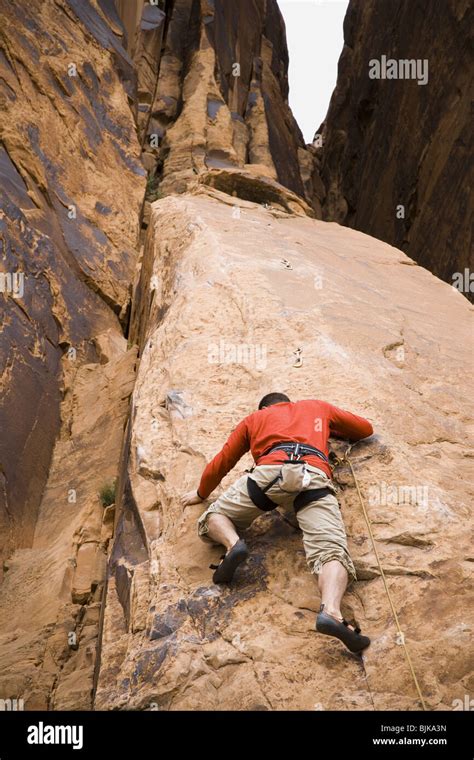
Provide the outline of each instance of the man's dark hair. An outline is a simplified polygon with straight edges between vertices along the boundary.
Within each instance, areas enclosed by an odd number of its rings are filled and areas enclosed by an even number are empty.
[[[290,399],[283,393],[274,392],[266,395],[262,398],[259,404],[258,409],[260,410],[271,405],[283,402],[290,402]]]

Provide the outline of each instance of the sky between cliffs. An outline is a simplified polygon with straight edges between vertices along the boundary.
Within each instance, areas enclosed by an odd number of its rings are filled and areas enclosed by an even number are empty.
[[[330,98],[336,82],[338,60],[343,48],[343,21],[348,5],[348,0],[277,0],[279,6],[285,21],[289,54],[289,103],[295,117],[303,133],[306,142],[311,142],[315,133],[326,116]]]

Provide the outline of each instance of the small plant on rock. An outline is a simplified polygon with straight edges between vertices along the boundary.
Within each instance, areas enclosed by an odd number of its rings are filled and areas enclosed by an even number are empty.
[[[163,197],[163,193],[159,188],[159,179],[153,174],[149,174],[146,187],[145,200],[151,203]]]
[[[116,493],[116,487],[117,483],[116,479],[111,483],[103,485],[99,492],[99,496],[101,503],[104,508],[111,505],[115,503]]]

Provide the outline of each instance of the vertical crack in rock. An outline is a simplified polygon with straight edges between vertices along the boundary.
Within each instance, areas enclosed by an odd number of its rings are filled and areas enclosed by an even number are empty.
[[[131,107],[135,76],[132,62],[121,44],[122,29],[110,3],[35,0],[20,4],[1,1],[0,72],[2,111],[2,141],[0,145],[1,201],[0,221],[2,278],[22,277],[22,292],[0,294],[1,323],[0,362],[2,367],[0,421],[2,432],[0,508],[0,630],[0,698],[23,698],[26,709],[89,709],[107,550],[113,527],[113,503],[100,502],[99,493],[106,487],[112,494],[135,369],[136,349],[128,350],[122,331],[136,263],[140,208],[146,184]]]

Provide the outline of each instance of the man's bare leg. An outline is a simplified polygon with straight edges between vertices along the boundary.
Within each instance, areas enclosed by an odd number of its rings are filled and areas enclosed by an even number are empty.
[[[323,565],[318,578],[318,583],[321,594],[321,603],[324,604],[324,611],[341,621],[343,617],[341,610],[341,605],[342,599],[348,584],[348,574],[346,568],[337,560],[331,560]],[[353,625],[349,627],[353,630]]]
[[[208,518],[208,536],[216,542],[225,546],[228,554],[229,551],[239,539],[239,537],[231,520],[224,515],[217,513],[211,513]]]

